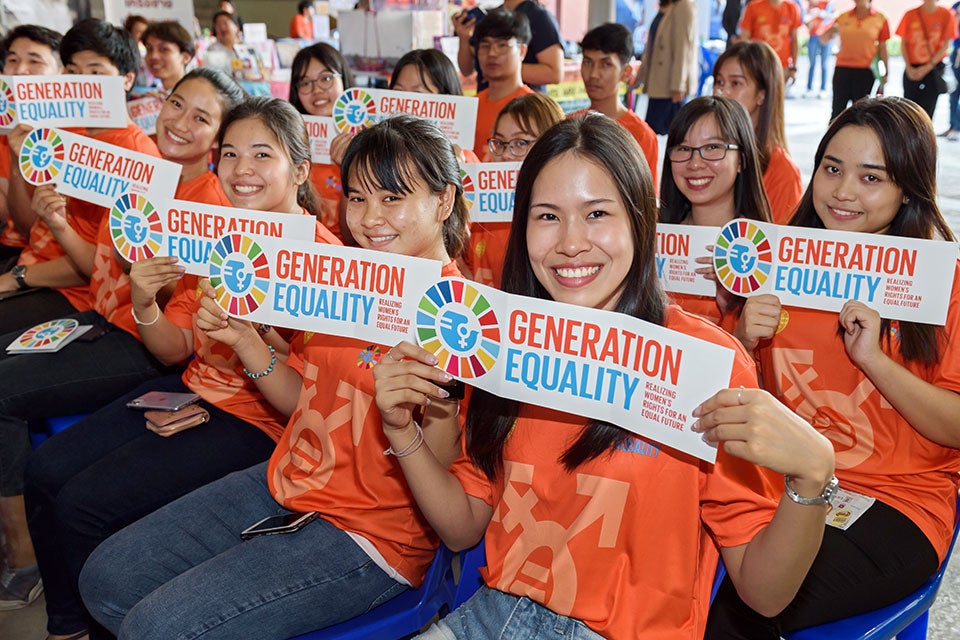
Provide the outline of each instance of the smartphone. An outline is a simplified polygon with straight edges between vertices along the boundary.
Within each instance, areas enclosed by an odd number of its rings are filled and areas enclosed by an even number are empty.
[[[295,532],[301,529],[308,524],[318,516],[317,512],[310,512],[308,513],[293,513],[265,518],[241,532],[240,536],[243,540],[247,540],[257,536],[264,535],[286,534]]]
[[[129,401],[126,406],[133,409],[144,410],[152,409],[170,411],[176,411],[195,403],[200,400],[200,396],[194,393],[184,393],[157,391],[151,391]]]
[[[465,10],[460,13],[459,16],[461,20],[473,20],[476,22],[478,22],[486,16],[484,10],[478,7],[475,7],[468,10]]]
[[[80,336],[76,338],[76,342],[94,342],[113,329],[111,325],[94,325]]]
[[[455,379],[445,385],[437,385],[449,392],[448,400],[463,400],[465,393],[465,385],[463,381]]]

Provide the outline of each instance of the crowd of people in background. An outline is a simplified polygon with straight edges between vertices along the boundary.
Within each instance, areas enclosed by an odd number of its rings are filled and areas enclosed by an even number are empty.
[[[952,537],[960,475],[960,349],[948,338],[960,329],[960,268],[954,269],[946,326],[885,319],[864,303],[849,299],[839,312],[784,306],[775,295],[739,296],[718,284],[705,246],[697,274],[716,283],[713,295],[666,294],[656,273],[657,223],[717,227],[738,219],[800,228],[952,242],[956,238],[937,205],[937,143],[932,118],[948,72],[960,80],[958,10],[924,0],[893,29],[869,1],[728,0],[723,16],[730,41],[712,69],[712,95],[700,96],[696,0],[661,0],[640,59],[630,29],[607,22],[582,35],[579,73],[590,107],[567,114],[544,90],[563,79],[563,47],[556,18],[535,0],[508,0],[494,10],[457,12],[450,25],[460,47],[456,61],[434,49],[411,50],[393,64],[388,90],[463,96],[462,78],[476,78],[478,111],[473,145],[456,146],[430,121],[402,114],[331,140],[329,164],[313,163],[304,116],[331,117],[337,97],[358,83],[347,59],[328,42],[308,42],[293,58],[288,98],[248,96],[232,73],[243,56],[241,20],[226,0],[212,18],[213,36],[198,62],[195,38],[177,22],[81,20],[63,35],[38,25],[18,25],[2,40],[4,75],[100,74],[120,77],[128,93],[137,82],[162,105],[152,137],[131,121],[119,129],[73,128],[69,131],[175,163],[180,169],[178,200],[304,218],[314,227],[313,241],[437,261],[443,276],[466,278],[511,294],[629,316],[728,349],[734,364],[721,389],[697,405],[693,429],[718,450],[711,464],[607,422],[471,389],[466,399],[452,397],[436,356],[410,341],[382,344],[254,323],[228,316],[216,302],[212,285],[169,256],[128,263],[113,249],[107,209],[25,181],[17,166],[30,126],[19,124],[0,140],[0,347],[38,323],[67,317],[98,327],[97,337],[50,354],[0,355],[0,521],[3,544],[0,610],[24,608],[45,592],[48,640],[291,637],[355,617],[421,583],[440,543],[454,550],[486,545],[485,587],[419,636],[428,639],[538,637],[544,628],[563,638],[766,638],[869,611],[906,597],[940,568]],[[785,140],[785,97],[789,85],[803,82],[809,95],[832,93],[830,124],[815,153],[813,178],[805,186]],[[462,183],[465,164],[518,162],[512,222],[472,222]],[[197,426],[169,435],[149,431],[128,402],[150,391],[198,394],[205,414]],[[241,538],[240,532],[264,516],[299,513],[318,516],[295,534]],[[849,529],[825,525],[837,488],[873,501]],[[65,413],[87,416],[32,450],[28,433],[36,423]],[[884,96],[892,35],[902,38],[904,96]],[[303,0],[290,23],[290,36],[313,41],[313,3]],[[621,88],[638,81],[649,98],[645,117],[626,107]],[[949,97],[948,142],[960,139],[959,87]],[[811,68],[805,80],[796,78],[803,29]],[[711,606],[710,593],[718,563],[727,571]]]

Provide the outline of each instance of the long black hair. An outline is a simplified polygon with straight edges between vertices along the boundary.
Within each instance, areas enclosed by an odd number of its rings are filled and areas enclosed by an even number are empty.
[[[596,113],[588,113],[582,116],[560,122],[542,134],[525,158],[517,177],[513,219],[505,260],[501,289],[506,292],[544,299],[551,299],[531,267],[527,246],[528,213],[534,185],[543,168],[552,160],[567,153],[604,168],[616,185],[619,197],[629,215],[634,251],[633,260],[614,310],[659,325],[663,325],[667,302],[659,282],[655,266],[655,250],[657,207],[652,178],[638,144],[621,126],[611,119]],[[466,421],[467,451],[476,465],[493,481],[499,475],[503,461],[503,449],[519,413],[521,404],[474,388]],[[565,451],[560,460],[568,470],[615,449],[633,435],[616,425],[597,420],[589,420],[576,441]]]
[[[903,202],[884,235],[926,239],[955,240],[953,232],[943,217],[936,200],[937,143],[931,121],[925,112],[912,101],[899,97],[865,98],[846,109],[832,121],[816,151],[814,176],[807,188],[789,225],[824,229],[813,202],[813,187],[828,145],[838,132],[848,126],[866,127],[876,135],[883,153],[886,172],[890,179],[903,192]],[[946,336],[943,328],[927,324],[899,321],[900,337],[899,352],[905,361],[917,361],[929,367],[937,362]],[[890,345],[890,320],[882,320],[880,339]]]

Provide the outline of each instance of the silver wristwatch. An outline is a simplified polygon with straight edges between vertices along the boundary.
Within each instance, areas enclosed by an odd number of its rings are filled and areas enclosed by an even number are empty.
[[[832,504],[832,501],[839,487],[839,482],[834,474],[828,482],[821,493],[817,496],[808,498],[800,495],[791,487],[790,476],[784,476],[785,491],[787,496],[793,501],[802,505],[819,505]]]

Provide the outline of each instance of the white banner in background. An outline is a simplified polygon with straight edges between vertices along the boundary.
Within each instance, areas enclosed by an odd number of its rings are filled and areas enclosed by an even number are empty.
[[[847,300],[858,300],[879,313],[882,318],[945,325],[958,251],[956,243],[874,234],[783,226],[738,219],[724,225],[715,242],[714,265],[719,280],[730,292],[747,297],[768,293],[776,295],[784,305],[835,311],[839,311]]]

